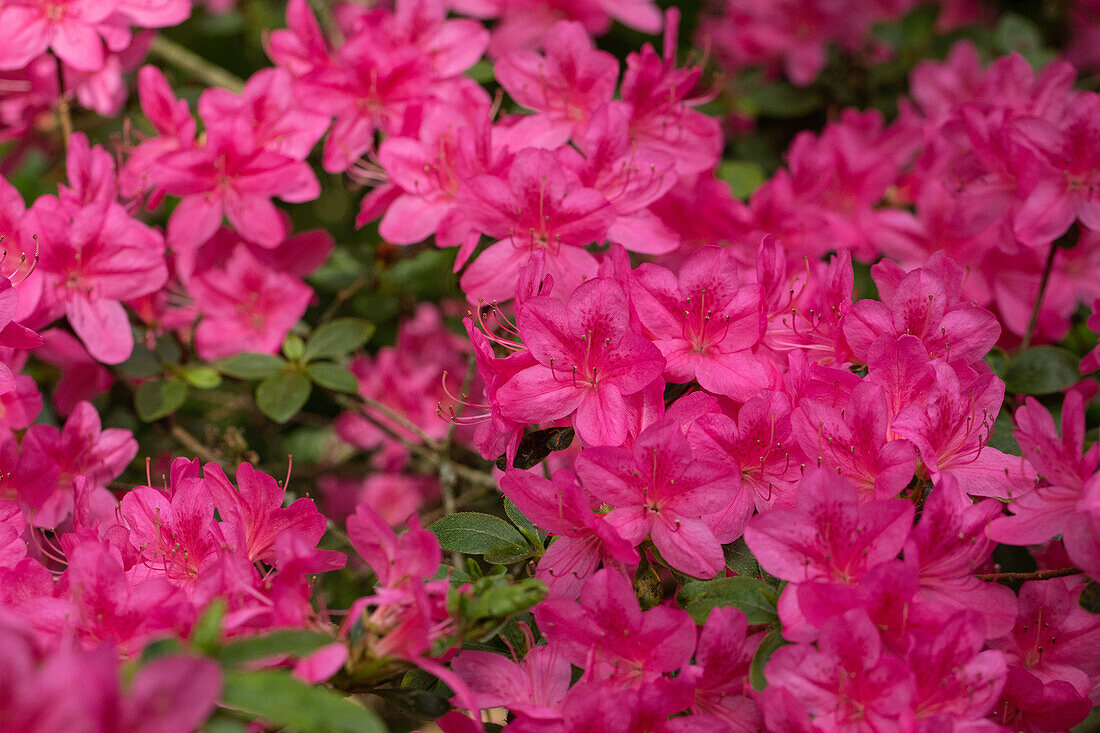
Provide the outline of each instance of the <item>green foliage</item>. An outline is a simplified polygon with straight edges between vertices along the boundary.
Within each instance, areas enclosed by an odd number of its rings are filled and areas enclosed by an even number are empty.
[[[1076,383],[1080,378],[1078,366],[1080,358],[1066,349],[1055,346],[1045,345],[1028,349],[1017,356],[1008,364],[1003,373],[1007,392],[1026,395],[1044,395],[1062,391]]]
[[[276,423],[282,424],[298,413],[305,404],[311,392],[311,383],[307,377],[296,371],[284,371],[265,378],[257,387],[255,396],[257,405],[262,412]]]
[[[172,379],[148,381],[136,389],[134,397],[135,410],[142,421],[150,422],[163,418],[173,413],[181,407],[187,398],[189,391],[188,384],[178,379]]]
[[[227,667],[239,665],[248,662],[282,656],[303,657],[335,641],[331,634],[301,629],[289,629],[259,635],[243,637],[229,642],[221,646],[214,655],[222,665]]]
[[[311,360],[341,357],[360,348],[368,342],[375,332],[375,326],[371,322],[357,318],[340,318],[321,325],[311,335],[304,348],[304,359]]]
[[[513,467],[522,470],[527,470],[539,464],[553,452],[567,449],[572,443],[575,435],[573,427],[553,427],[528,432],[522,437],[513,462]],[[497,467],[504,471],[507,466],[506,456],[500,456],[496,462]]]
[[[334,391],[354,394],[359,391],[359,383],[355,376],[346,368],[333,362],[322,361],[308,364],[305,370],[313,383],[320,387]]]
[[[213,363],[212,366],[223,374],[234,378],[246,380],[261,379],[271,376],[281,371],[286,367],[287,363],[284,359],[270,354],[242,353]]]
[[[445,516],[428,527],[435,534],[444,550],[478,555],[483,554],[495,548],[525,546],[527,542],[522,534],[513,526],[499,517],[477,512],[463,512]]]
[[[762,639],[754,655],[750,665],[750,681],[753,688],[758,691],[762,691],[766,687],[765,666],[774,651],[787,643],[784,639],[779,628],[772,628]]]
[[[312,686],[283,671],[265,670],[250,672],[230,671],[225,674],[225,685],[222,698],[222,707],[237,710],[262,719],[276,726],[312,733],[385,733],[386,727],[374,713],[353,703],[347,698],[321,687]]]
[[[1100,583],[1094,580],[1090,580],[1084,587],[1078,600],[1080,606],[1092,614],[1100,614]]]
[[[742,576],[686,583],[678,592],[678,601],[698,624],[704,624],[711,610],[718,607],[733,606],[744,612],[750,624],[765,624],[778,622],[777,604],[779,595],[776,589],[760,580]]]

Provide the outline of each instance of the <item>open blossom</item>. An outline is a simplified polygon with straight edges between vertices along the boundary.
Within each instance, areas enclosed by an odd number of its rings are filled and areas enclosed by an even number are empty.
[[[517,154],[504,177],[481,175],[468,180],[459,196],[460,211],[475,229],[496,240],[463,273],[460,283],[469,299],[506,300],[513,296],[516,276],[536,250],[545,250],[546,267],[560,291],[568,293],[597,272],[597,260],[584,247],[604,240],[615,217],[614,209],[600,192],[582,186],[576,174],[561,165],[549,150],[525,149]]]
[[[519,332],[537,363],[520,371],[499,387],[497,394],[504,416],[521,422],[548,422],[575,414],[573,422],[581,439],[594,445],[620,445],[627,436],[626,398],[642,390],[658,377],[664,362],[660,352],[647,340],[629,330],[629,317],[625,293],[616,281],[598,277],[583,284],[570,296],[568,303],[550,296],[537,296],[526,301],[517,314]]]
[[[635,271],[631,280],[632,302],[640,320],[666,359],[665,376],[671,382],[689,382],[694,378],[705,390],[739,399],[747,399],[772,382],[768,364],[751,352],[764,332],[765,322],[759,285],[739,283],[736,267],[728,250],[707,246],[696,251],[681,265],[677,276],[657,265],[644,264]]]
[[[596,513],[600,503],[592,491],[584,489],[569,469],[558,470],[550,481],[532,473],[512,469],[501,479],[501,491],[538,527],[556,537],[539,560],[536,575],[545,582],[551,596],[577,597],[585,580],[596,572],[601,563],[606,567],[637,564],[639,556],[634,543],[623,537],[605,515]]]
[[[708,578],[717,574],[725,565],[716,531],[727,542],[740,536],[751,512],[751,497],[746,496],[736,476],[730,477],[722,465],[693,459],[691,450],[678,425],[667,419],[647,428],[635,439],[632,449],[596,447],[584,451],[577,459],[575,468],[586,489],[612,509],[605,519],[625,539],[635,544],[649,536],[664,560],[678,570],[697,577]]]

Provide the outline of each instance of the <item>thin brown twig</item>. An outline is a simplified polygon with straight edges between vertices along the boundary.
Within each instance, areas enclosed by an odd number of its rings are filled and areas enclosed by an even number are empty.
[[[213,462],[227,469],[232,465],[220,454],[206,446],[174,419],[171,420],[170,431],[171,435],[188,450],[205,462]]]
[[[1061,569],[1027,572],[1018,572],[1000,573],[980,574],[973,576],[980,580],[985,581],[1008,581],[1013,582],[1035,580],[1042,580],[1076,575],[1085,572],[1075,567]]]
[[[318,321],[317,326],[325,323],[332,319],[340,307],[362,289],[373,281],[373,273],[367,272],[362,275],[347,287],[337,292],[332,301],[323,312]]]
[[[154,38],[150,47],[150,55],[157,57],[211,86],[223,87],[238,95],[244,89],[244,81],[222,68],[210,62],[186,48],[159,34]]]
[[[1027,349],[1033,339],[1044,296],[1048,285],[1056,254],[1059,248],[1058,242],[1052,242],[1041,279],[1035,301],[1030,315],[1027,329],[1021,340],[1021,349]]]
[[[418,426],[413,423],[407,418],[386,405],[372,398],[358,395],[359,400],[363,406],[380,413],[414,435],[423,446],[433,451],[438,451],[440,447],[439,443],[431,438]],[[360,408],[360,412],[366,412]]]

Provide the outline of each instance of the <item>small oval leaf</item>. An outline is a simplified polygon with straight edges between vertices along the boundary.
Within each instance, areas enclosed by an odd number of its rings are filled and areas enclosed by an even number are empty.
[[[386,728],[375,713],[353,703],[348,699],[319,686],[312,686],[282,671],[263,670],[251,672],[230,671],[225,674],[225,684],[221,703],[224,707],[240,710],[263,719],[278,728],[287,728],[300,731],[324,731],[332,733],[385,733]]]
[[[1079,357],[1066,349],[1054,346],[1045,345],[1029,349],[1018,355],[1005,369],[1004,376],[1007,391],[1014,394],[1033,395],[1043,395],[1063,391],[1081,379],[1078,368]]]
[[[322,361],[308,364],[307,371],[310,379],[320,387],[334,391],[354,394],[358,392],[360,384],[356,377],[344,367],[332,362]]]
[[[296,372],[283,372],[264,379],[257,387],[256,396],[257,405],[263,413],[279,424],[285,423],[303,407],[310,394],[312,386],[310,381],[303,374]]]
[[[505,546],[523,546],[527,544],[523,536],[509,523],[498,517],[477,512],[464,512],[444,516],[429,527],[438,538],[442,549],[469,554],[483,554],[495,548]]]
[[[719,607],[733,606],[745,613],[749,624],[766,624],[778,621],[776,606],[778,595],[776,590],[762,581],[755,578],[741,576],[719,578],[714,580],[690,582],[684,585],[678,593],[679,602],[698,624],[703,624],[712,609]]]
[[[280,357],[271,354],[249,353],[243,353],[212,363],[213,368],[228,376],[244,380],[261,379],[271,376],[283,370],[286,366],[286,361]]]
[[[375,329],[374,325],[368,321],[356,318],[340,318],[321,325],[311,335],[304,351],[305,359],[310,360],[342,356],[358,349],[370,339]]]
[[[144,422],[152,422],[175,412],[185,401],[189,391],[188,385],[178,379],[170,379],[146,382],[136,389],[135,396],[135,407],[138,415]]]

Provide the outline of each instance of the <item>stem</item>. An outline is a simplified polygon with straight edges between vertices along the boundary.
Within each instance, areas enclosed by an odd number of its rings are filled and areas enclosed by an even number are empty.
[[[222,68],[204,59],[193,52],[161,35],[157,35],[153,40],[150,49],[150,54],[186,72],[210,86],[223,87],[237,94],[241,93],[245,85],[241,79]]]
[[[1055,256],[1059,247],[1056,242],[1052,242],[1041,279],[1038,291],[1032,311],[1029,320],[1027,330],[1024,335],[1021,344],[1021,349],[1028,349],[1034,335],[1042,303],[1049,281],[1053,266]]]
[[[322,314],[317,325],[329,322],[343,304],[350,299],[357,293],[372,282],[373,278],[372,273],[366,273],[360,277],[350,285],[338,292]]]
[[[439,479],[444,511],[448,515],[457,512],[455,493],[458,477],[455,471],[455,465],[450,458],[450,449],[458,423],[452,420],[440,449]],[[468,358],[466,371],[459,395],[465,400],[472,384],[476,363],[472,354]],[[452,562],[455,567],[461,567],[462,554],[456,551],[452,553]],[[460,416],[465,404],[460,402],[455,409],[455,417]]]
[[[212,462],[219,465],[224,469],[230,469],[231,466],[226,459],[206,446],[176,421],[173,416],[171,420],[170,433],[177,441],[199,458],[208,463]]]
[[[1040,580],[1071,576],[1085,572],[1075,567],[1074,567],[1055,570],[1049,570],[1029,572],[994,573],[986,574],[980,574],[973,576],[983,581],[1006,581],[1015,582],[1019,581]]]
[[[63,145],[66,153],[68,150],[70,139],[74,131],[70,104],[65,91],[65,82],[61,62],[57,61],[58,90],[57,111],[63,139]]]
[[[372,398],[359,395],[358,399],[363,403],[359,411],[367,414],[363,408],[369,408],[379,413],[414,435],[419,440],[423,447],[436,452],[440,449],[440,445],[426,434],[423,430],[405,417],[388,406]]]

